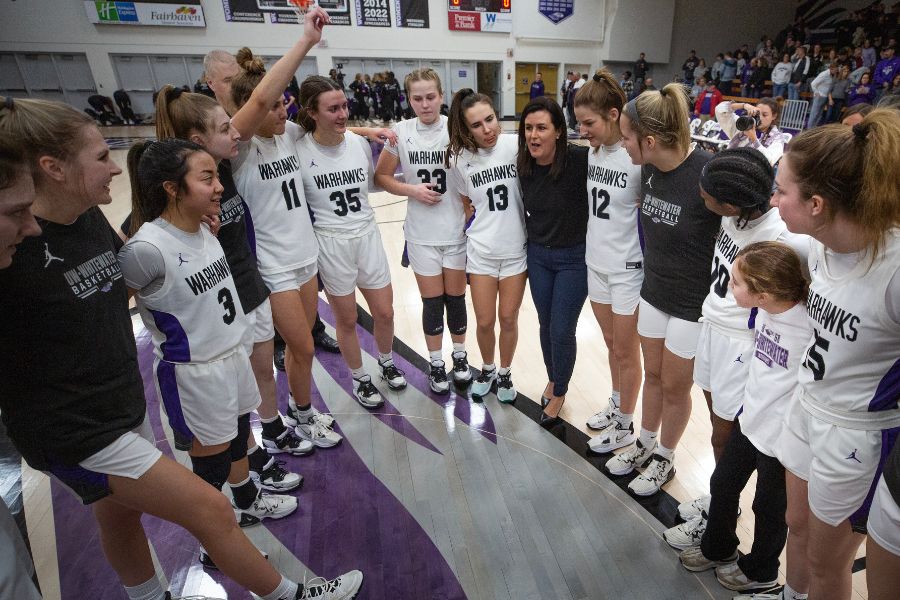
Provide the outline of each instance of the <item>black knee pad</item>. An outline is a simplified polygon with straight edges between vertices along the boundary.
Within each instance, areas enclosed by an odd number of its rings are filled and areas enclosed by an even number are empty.
[[[444,328],[444,299],[442,295],[438,297],[422,298],[423,302],[423,309],[422,318],[423,330],[426,336],[443,334]]]
[[[465,301],[465,295],[453,296],[455,295],[445,294],[444,299],[446,306],[448,327],[452,335],[461,335],[465,334],[467,327],[467,313]]]
[[[237,461],[247,456],[248,446],[248,438],[251,431],[250,418],[250,413],[238,417],[238,431],[236,437],[231,441],[229,450],[232,461]]]
[[[231,454],[228,449],[222,452],[211,456],[191,457],[193,472],[216,489],[221,490],[228,477],[231,466]]]

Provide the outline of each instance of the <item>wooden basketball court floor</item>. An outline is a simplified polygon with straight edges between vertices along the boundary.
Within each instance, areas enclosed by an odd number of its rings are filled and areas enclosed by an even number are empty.
[[[713,468],[708,412],[701,393],[694,387],[692,419],[676,454],[677,477],[656,497],[639,500],[624,490],[631,477],[612,478],[600,469],[605,459],[586,456],[586,419],[606,403],[610,388],[606,349],[590,308],[586,305],[578,323],[578,360],[560,425],[548,431],[538,426],[538,399],[546,382],[539,344],[536,314],[527,289],[519,320],[520,338],[511,372],[520,396],[515,405],[501,405],[493,395],[475,403],[463,389],[442,397],[429,392],[424,343],[421,332],[421,302],[412,272],[400,266],[405,208],[402,199],[383,193],[370,195],[392,270],[398,364],[406,372],[410,387],[398,393],[377,382],[387,401],[379,411],[366,411],[352,398],[350,376],[340,356],[318,352],[314,366],[314,403],[334,414],[345,441],[336,449],[320,450],[306,458],[279,458],[306,477],[304,486],[295,492],[301,505],[296,514],[244,530],[277,567],[293,578],[336,575],[357,567],[366,577],[359,599],[585,599],[730,598],[734,594],[718,585],[712,571],[695,575],[684,570],[660,534],[675,522],[677,503],[704,494]],[[27,537],[43,596],[49,600],[124,599],[124,593],[102,555],[92,514],[58,484],[28,467],[0,432],[0,490]],[[215,571],[205,571],[197,561],[198,544],[183,529],[147,516],[144,521],[155,554],[176,596],[195,594],[232,599],[252,597]],[[189,465],[187,456],[175,448],[149,376],[152,353],[148,334],[135,316],[135,328],[150,417],[160,450]],[[102,208],[116,228],[129,211],[130,189],[125,172],[112,182],[113,203]],[[124,167],[128,138],[153,135],[149,127],[106,128],[116,161]],[[359,295],[361,339],[365,364],[374,373],[377,353],[364,300]],[[744,495],[739,526],[742,550],[748,550],[753,528],[752,479]],[[853,599],[866,598],[863,558],[855,566]],[[481,366],[477,345],[472,335],[466,343],[472,366]],[[330,329],[334,321],[327,303],[320,298],[320,314]],[[284,411],[287,387],[282,373],[278,380],[279,401]]]

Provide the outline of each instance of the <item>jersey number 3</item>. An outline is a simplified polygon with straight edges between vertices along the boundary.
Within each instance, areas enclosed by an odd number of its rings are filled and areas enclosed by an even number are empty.
[[[342,217],[347,215],[350,212],[358,212],[361,208],[361,204],[358,195],[361,188],[350,188],[345,191],[335,191],[328,198],[337,205],[334,211],[335,214]]]
[[[217,297],[218,303],[225,309],[225,313],[222,317],[223,323],[230,325],[235,320],[236,312],[236,308],[230,291],[227,287],[219,290]]]

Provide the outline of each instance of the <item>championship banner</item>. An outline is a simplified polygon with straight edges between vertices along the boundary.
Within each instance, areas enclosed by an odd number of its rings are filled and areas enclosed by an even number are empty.
[[[391,27],[391,23],[389,5],[389,0],[355,0],[356,7],[357,25],[361,26],[384,27]]]
[[[199,0],[168,0],[142,1],[138,0],[128,1],[95,1],[85,0],[83,3],[90,23],[105,25],[138,25],[161,26],[190,27],[206,27],[203,10]]]
[[[397,27],[422,28],[429,28],[429,11],[427,1],[411,0],[394,0],[394,9],[395,23]]]
[[[501,32],[508,33],[512,31],[511,0],[448,0],[448,26],[451,31]]]
[[[574,0],[539,0],[538,7],[539,12],[553,23],[557,24],[569,17],[573,15],[574,9]]]
[[[272,23],[298,24],[300,20],[295,13],[297,6],[289,0],[223,0],[226,21],[237,22],[265,22],[265,14],[269,14],[269,18]],[[350,16],[349,0],[310,0],[309,5],[317,4],[327,12],[331,19],[330,26],[351,25]]]
[[[264,14],[259,9],[256,0],[222,0],[225,17],[226,22],[242,22],[261,23],[265,22]]]

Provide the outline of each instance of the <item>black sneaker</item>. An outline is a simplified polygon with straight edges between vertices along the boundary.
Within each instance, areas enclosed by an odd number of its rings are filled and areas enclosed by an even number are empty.
[[[395,390],[402,390],[407,386],[407,382],[404,376],[404,372],[395,366],[392,360],[389,360],[384,363],[379,362],[382,372],[382,379],[386,381],[390,389]]]
[[[276,344],[274,352],[273,361],[274,366],[278,371],[285,372],[285,345],[281,344]]]
[[[291,491],[303,485],[303,476],[297,473],[290,472],[284,468],[285,461],[276,460],[273,456],[262,470],[250,469],[250,475],[257,483],[260,488],[268,491],[281,492]]]
[[[286,427],[280,436],[275,439],[269,438],[264,435],[262,437],[263,447],[268,454],[288,453],[293,456],[304,456],[314,452],[315,446],[310,442],[300,438],[295,434],[293,429]]]
[[[454,382],[457,384],[467,384],[472,381],[472,375],[467,358],[467,353],[464,351],[454,351],[452,354],[453,366],[452,371]]]
[[[438,394],[448,394],[450,390],[449,383],[445,367],[445,363],[441,360],[437,360],[430,364],[429,382],[431,390]]]
[[[321,331],[313,336],[314,346],[324,351],[331,353],[340,353],[340,349],[337,341],[324,331]]]
[[[358,401],[364,408],[371,409],[378,408],[384,404],[384,400],[372,382],[370,375],[365,375],[358,379],[354,379],[353,386],[353,391],[354,395]]]

